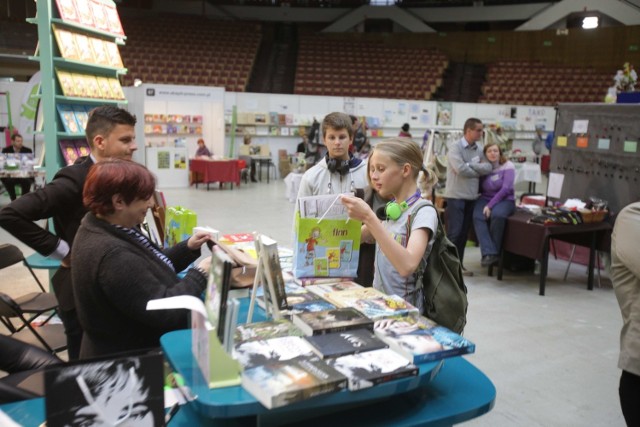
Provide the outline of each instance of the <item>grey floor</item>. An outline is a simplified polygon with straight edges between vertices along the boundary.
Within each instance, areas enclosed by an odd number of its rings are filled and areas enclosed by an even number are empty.
[[[586,267],[572,264],[567,280],[562,281],[567,261],[551,260],[545,297],[538,296],[538,276],[506,272],[503,282],[487,276],[486,269],[481,268],[479,248],[467,248],[465,265],[476,274],[467,281],[470,305],[465,336],[477,344],[476,354],[465,356],[492,380],[498,390],[495,406],[491,412],[465,424],[471,426],[624,426],[617,395],[619,372],[617,367],[618,341],[621,319],[617,304],[607,274],[603,272],[602,286],[590,291],[586,289]],[[286,200],[284,182],[278,181],[244,184],[234,190],[211,187],[210,192],[202,187],[198,189],[164,190],[168,204],[189,207],[197,212],[199,225],[207,225],[227,233],[258,231],[271,236],[283,245],[290,246],[293,205]],[[0,290],[14,296],[36,289],[19,265],[1,271]],[[34,252],[0,229],[0,243],[15,243],[28,255]],[[5,194],[0,196],[0,207],[9,202]]]

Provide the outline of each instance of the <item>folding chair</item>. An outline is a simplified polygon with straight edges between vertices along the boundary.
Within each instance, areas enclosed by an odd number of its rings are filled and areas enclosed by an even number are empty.
[[[26,262],[25,258],[21,250],[17,247],[11,244],[2,244],[0,247],[0,270],[16,264],[21,263],[28,269],[32,276],[35,280],[42,291],[42,292],[46,292],[44,287],[35,274],[33,270],[30,265]]]
[[[55,313],[58,305],[54,295],[46,293],[34,293],[26,295],[15,300],[8,295],[0,292],[0,320],[7,328],[13,338],[42,348],[53,354],[66,350],[67,345],[63,324],[47,324]],[[37,317],[44,314],[48,315],[41,326],[35,327],[31,324]],[[12,319],[17,319],[21,325],[15,325]]]

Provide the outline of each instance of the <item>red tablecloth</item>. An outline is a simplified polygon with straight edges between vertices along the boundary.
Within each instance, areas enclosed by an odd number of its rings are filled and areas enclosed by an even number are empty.
[[[192,159],[189,164],[190,172],[197,174],[201,174],[201,182],[205,183],[218,182],[222,183],[227,182],[234,183],[239,186],[240,184],[240,168],[239,161],[234,159],[228,160],[208,160]]]

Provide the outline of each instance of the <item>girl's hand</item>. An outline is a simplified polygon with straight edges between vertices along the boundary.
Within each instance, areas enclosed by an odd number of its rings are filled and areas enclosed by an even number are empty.
[[[491,209],[487,206],[486,205],[483,209],[483,213],[485,217],[485,218],[489,219],[491,215]]]
[[[340,195],[340,200],[342,204],[346,207],[349,218],[357,220],[364,223],[371,215],[375,215],[369,205],[361,199],[353,196],[344,195]]]
[[[211,240],[211,236],[209,233],[200,231],[190,237],[187,243],[187,247],[192,251],[200,249],[203,244],[207,241]]]

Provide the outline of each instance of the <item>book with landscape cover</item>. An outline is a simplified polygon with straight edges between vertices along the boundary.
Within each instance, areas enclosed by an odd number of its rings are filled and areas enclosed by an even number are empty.
[[[288,308],[287,303],[287,296],[282,272],[279,259],[279,255],[276,241],[264,235],[260,235],[259,238],[261,250],[260,257],[264,271],[264,276],[267,282],[269,289],[273,296],[273,302],[277,307],[278,310],[285,310]]]
[[[243,324],[237,326],[236,328],[234,341],[236,346],[249,341],[263,340],[286,336],[303,336],[303,332],[290,321],[286,319],[279,319],[260,322]]]
[[[324,334],[334,332],[339,332],[353,329],[364,328],[373,331],[374,322],[357,310],[348,307],[316,312],[309,312],[297,313],[292,315],[292,322],[302,330],[307,336]]]
[[[230,274],[233,263],[227,254],[215,245],[212,249],[212,257],[205,297],[205,305],[207,312],[209,321],[215,330],[220,343],[224,344],[224,329],[227,306],[227,300],[230,287]]]
[[[422,363],[475,352],[475,345],[458,334],[422,316],[412,317],[413,316],[403,317],[398,316],[376,321],[374,327],[375,334],[382,340],[388,344],[390,348],[402,355],[413,363]]]
[[[377,319],[397,315],[419,315],[419,310],[415,307],[396,295],[388,295],[373,288],[364,288],[360,289],[350,289],[328,293],[323,297],[339,307],[352,307],[358,310],[371,319]]]
[[[312,284],[304,287],[309,291],[319,296],[324,298],[328,293],[350,289],[362,289],[362,286],[350,280],[343,280],[341,281],[335,281],[331,283],[326,283]]]
[[[62,104],[57,104],[56,107],[62,123],[64,127],[65,132],[74,134],[83,133],[79,126],[76,120],[73,109],[72,105]]]
[[[242,386],[268,409],[279,407],[321,395],[340,391],[345,389],[347,385],[346,377],[316,357],[299,357],[291,360],[275,362],[245,370],[242,375]]]
[[[305,355],[309,356],[313,355],[313,348],[304,338],[297,336],[283,336],[264,340],[248,341],[235,345],[233,350],[232,355],[245,369],[278,361],[285,361],[296,357]]]
[[[328,359],[326,363],[345,375],[348,379],[348,388],[353,391],[368,388],[379,384],[397,379],[418,375],[419,369],[405,358],[391,349],[386,348],[384,349],[374,350],[340,357],[333,359]]]
[[[70,32],[57,27],[53,24],[52,26],[55,37],[61,56],[66,59],[76,60],[79,59],[79,54],[78,49],[75,43],[75,39],[74,35]]]
[[[304,338],[312,345],[314,353],[322,359],[334,358],[363,352],[376,350],[389,347],[388,345],[380,339],[376,337],[374,333],[367,329],[353,329],[351,330],[320,335],[310,336]]]

